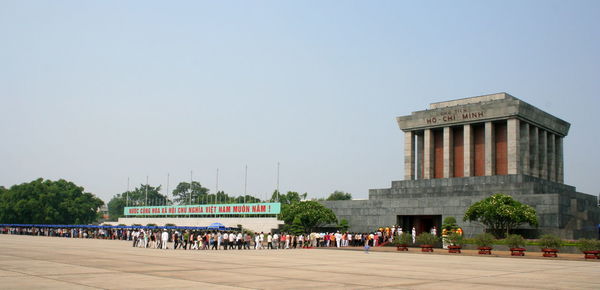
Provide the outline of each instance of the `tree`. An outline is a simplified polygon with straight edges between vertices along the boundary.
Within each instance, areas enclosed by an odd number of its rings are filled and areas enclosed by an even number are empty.
[[[449,233],[457,230],[459,227],[457,223],[456,218],[452,216],[448,216],[443,220],[442,229],[444,229]]]
[[[279,194],[277,190],[275,190],[271,198],[271,202],[278,201],[283,205],[289,205],[293,203],[299,202],[307,198],[307,193],[301,194],[297,192],[289,191],[285,194]]]
[[[74,183],[61,179],[57,181],[45,180],[40,178],[31,182],[13,186],[8,189],[0,188],[0,223],[6,223],[29,224],[84,224],[95,222],[98,218],[98,208],[102,206],[104,202],[90,193],[84,192],[84,188],[76,185]]]
[[[300,217],[295,217],[291,225],[286,225],[286,231],[291,233],[295,235],[298,235],[306,233],[304,228],[300,219]]]
[[[349,224],[347,220],[345,219],[341,219],[337,227],[342,233],[347,231],[349,227]]]
[[[125,198],[122,197],[121,194],[117,194],[108,202],[107,206],[108,208],[109,220],[115,220],[119,218],[120,217],[124,216],[124,209],[126,206],[126,202]]]
[[[200,204],[212,204],[216,203],[218,204],[239,203],[259,203],[262,201],[256,197],[251,195],[239,196],[233,197],[235,196],[230,196],[223,191],[218,191],[216,195],[214,194],[208,194],[204,197],[202,197],[199,201]]]
[[[207,196],[209,191],[210,190],[202,186],[199,182],[193,181],[191,184],[191,194],[190,191],[190,183],[186,182],[180,182],[177,186],[172,192],[173,196],[174,202],[181,205],[188,204],[198,203],[208,200]]]
[[[303,201],[290,204],[282,209],[281,219],[288,225],[292,224],[296,218],[299,218],[302,227],[306,233],[311,232],[318,227],[328,224],[337,223],[337,218],[331,209],[327,208],[315,201]]]
[[[260,203],[261,201],[260,199],[250,195],[245,195],[247,196],[230,197],[230,199],[232,202],[233,203]]]
[[[124,208],[127,206],[147,206],[170,205],[172,202],[164,195],[160,193],[161,186],[156,187],[149,185],[142,184],[133,190],[124,192],[116,195],[109,201],[108,206],[109,215],[111,220],[114,220],[120,217],[124,216]]]
[[[463,221],[476,221],[486,226],[489,231],[498,237],[502,237],[510,232],[511,229],[515,229],[522,224],[526,223],[532,226],[538,226],[538,221],[535,209],[528,205],[523,204],[513,199],[511,196],[503,194],[495,194],[491,196],[473,204],[466,210]]]
[[[330,201],[341,200],[350,200],[352,199],[352,195],[350,193],[346,193],[342,191],[337,191],[337,190],[332,193],[329,196],[326,200]]]

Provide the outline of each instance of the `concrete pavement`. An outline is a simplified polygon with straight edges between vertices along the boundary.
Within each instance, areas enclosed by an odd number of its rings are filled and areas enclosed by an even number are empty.
[[[43,237],[0,235],[0,289],[76,289],[99,288],[103,289],[154,288],[268,289],[308,289],[318,287],[328,289],[475,289],[526,288],[549,289],[600,289],[600,263],[593,261],[576,261],[545,259],[517,259],[513,258],[437,255],[414,253],[380,252],[340,251],[323,249],[223,251],[204,251],[164,250],[132,248],[130,241],[92,240]]]

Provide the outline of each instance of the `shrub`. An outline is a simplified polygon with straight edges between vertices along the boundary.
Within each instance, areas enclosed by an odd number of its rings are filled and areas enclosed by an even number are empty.
[[[479,247],[491,247],[495,241],[495,237],[492,234],[488,233],[484,233],[477,235],[474,239],[475,244]]]
[[[463,218],[464,221],[473,221],[481,223],[486,226],[487,230],[491,232],[498,237],[502,237],[509,233],[511,230],[516,228],[525,223],[534,226],[538,226],[538,221],[535,209],[529,205],[523,204],[513,199],[511,196],[503,194],[495,194],[487,198],[473,204],[467,209]]]
[[[408,245],[412,244],[412,235],[408,233],[404,233],[399,236],[398,236],[394,239],[394,243],[396,246],[403,245]]]
[[[453,232],[449,234],[448,234],[445,239],[450,245],[455,246],[462,246],[464,245],[464,241],[463,236]]]
[[[510,234],[512,235],[508,235],[505,239],[505,243],[510,247],[508,248],[518,248],[523,247],[526,243],[525,244],[525,240],[521,235],[515,234]]]
[[[590,251],[599,251],[600,249],[600,241],[598,240],[586,239],[582,239],[577,242],[577,246],[579,250],[583,252]]]
[[[544,248],[551,249],[558,249],[562,246],[563,242],[559,237],[552,235],[547,234],[542,236],[541,237],[539,241],[540,245]]]
[[[431,234],[432,233],[425,232],[420,234],[416,236],[416,242],[420,245],[433,245],[438,241],[438,237]]]
[[[458,229],[458,225],[455,217],[450,216],[445,218],[442,225],[442,229],[446,229],[448,232],[453,231]]]

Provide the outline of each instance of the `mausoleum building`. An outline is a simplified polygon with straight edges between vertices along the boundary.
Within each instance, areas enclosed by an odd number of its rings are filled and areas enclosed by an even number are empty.
[[[522,227],[521,233],[531,237],[544,233],[556,234],[564,238],[597,237],[600,214],[597,197],[577,192],[575,188],[564,184],[563,141],[569,132],[570,124],[506,93],[499,93],[430,104],[428,109],[397,118],[398,125],[405,135],[404,158],[405,180],[392,182],[391,188],[369,190],[369,200],[337,201],[322,202],[334,211],[339,219],[348,219],[352,231],[366,232],[382,226],[399,225],[405,229],[416,228],[418,232],[428,231],[433,226],[440,228],[443,218],[454,215],[469,236],[483,231],[482,225],[462,222],[463,214],[470,205],[495,193],[505,193],[536,209],[541,225],[537,228]]]

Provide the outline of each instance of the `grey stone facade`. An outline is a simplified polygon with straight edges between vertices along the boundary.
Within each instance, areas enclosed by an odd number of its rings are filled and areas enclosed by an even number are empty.
[[[563,184],[563,139],[568,133],[570,124],[549,114],[506,93],[489,95],[431,104],[428,110],[414,112],[410,115],[396,118],[399,126],[405,133],[405,181],[392,181],[391,188],[369,190],[369,200],[327,201],[321,202],[335,212],[339,219],[345,219],[349,221],[351,231],[368,232],[382,226],[414,224],[414,220],[428,219],[425,227],[422,221],[417,221],[421,231],[433,225],[440,227],[443,219],[449,216],[455,217],[468,237],[484,231],[482,225],[462,222],[463,215],[470,205],[496,193],[505,193],[536,209],[540,224],[538,228],[523,227],[522,233],[531,238],[547,232],[568,239],[597,238],[600,219],[600,210],[597,197],[577,192],[574,187]],[[475,150],[472,126],[485,127],[484,149]],[[434,155],[434,129],[441,133],[443,146]],[[459,146],[455,147],[452,141],[454,130],[462,135]],[[496,136],[495,125],[507,128],[503,136]],[[485,161],[478,172],[474,163],[475,157]],[[461,153],[461,158],[453,156],[457,149]],[[439,169],[443,174],[433,174]]]
[[[534,207],[537,213],[540,224],[536,230],[526,226],[522,229],[531,231],[526,235],[535,236],[544,233],[552,233],[567,239],[575,239],[584,237],[597,238],[598,233],[597,226],[600,219],[600,211],[597,205],[597,197],[577,192],[574,187],[525,175],[499,175],[493,176],[397,181],[393,181],[391,188],[369,190],[369,200],[331,201],[321,202],[327,207],[332,209],[339,219],[348,219],[352,231],[369,232],[378,227],[398,224],[398,216],[441,215],[442,220],[449,216],[455,217],[464,230],[467,237],[483,232],[483,227],[479,224],[463,222],[462,217],[469,206],[495,193],[503,193],[513,196],[516,200]]]

